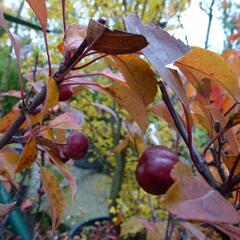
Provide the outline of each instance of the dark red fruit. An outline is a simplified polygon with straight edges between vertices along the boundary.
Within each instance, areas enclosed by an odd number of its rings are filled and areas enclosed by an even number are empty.
[[[72,96],[73,95],[73,91],[72,91],[71,87],[67,86],[60,86],[59,89],[59,101],[65,101],[69,100]]]
[[[137,169],[135,173],[138,184],[148,193],[156,195],[165,194],[170,187],[174,182],[170,175],[170,173],[173,167],[179,160],[178,156],[172,151],[166,147],[160,145],[158,146],[152,146],[146,149],[138,161]]]
[[[89,142],[87,138],[84,134],[80,133],[74,133],[68,137],[67,142],[67,147],[64,151],[64,154],[65,156],[70,158],[76,160],[83,158],[87,152],[89,144]]]
[[[37,192],[38,192],[39,195],[42,196],[46,193],[45,192],[43,188],[41,187],[40,187]]]
[[[66,163],[69,159],[70,157],[67,156],[68,147],[65,145],[58,145],[59,153],[59,159],[64,163]]]

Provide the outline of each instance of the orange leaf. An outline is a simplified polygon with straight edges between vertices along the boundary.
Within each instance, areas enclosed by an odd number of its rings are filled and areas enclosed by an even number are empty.
[[[34,12],[38,19],[44,31],[46,31],[47,23],[47,11],[46,4],[45,0],[37,0],[39,1],[33,0],[27,0],[28,3]]]
[[[18,183],[14,180],[15,172],[16,168],[20,158],[19,157],[17,153],[10,148],[5,146],[5,147],[0,150],[0,174],[2,179],[2,176],[5,181],[7,179],[17,190],[19,186]]]
[[[80,119],[78,118],[77,117],[74,113],[70,112],[67,112],[60,115],[50,122],[48,126],[50,128],[67,129],[74,129],[79,130],[81,127]]]
[[[147,130],[146,129],[148,125],[148,120],[146,108],[142,100],[142,99],[139,98],[137,94],[130,89],[126,84],[116,84],[116,85],[104,88],[116,99],[116,100],[119,104],[129,112],[133,118],[143,130]]]
[[[193,47],[191,51],[181,58],[176,61],[175,64],[178,67],[185,73],[193,74],[191,75],[196,76],[196,79],[200,84],[203,78],[212,79],[220,83],[224,89],[226,89],[234,99],[239,100],[239,92],[237,79],[235,75],[230,67],[223,57],[211,51],[197,47]]]
[[[0,131],[1,133],[5,132],[6,129],[9,128],[10,125],[15,121],[18,116],[20,111],[17,109],[15,109],[5,115],[0,121]]]
[[[64,210],[66,206],[64,193],[63,189],[59,186],[59,183],[56,177],[46,168],[41,166],[41,177],[44,189],[47,194],[48,197],[51,210],[52,224],[52,231],[56,229],[64,215]]]
[[[131,54],[133,55],[124,55],[113,57],[113,59],[115,63],[115,67],[118,67],[121,72],[123,75],[128,85],[143,101],[145,105],[147,105],[151,103],[155,97],[155,96],[157,92],[157,81],[154,73],[150,67],[148,63],[147,63],[136,55]]]
[[[42,120],[43,118],[49,109],[51,109],[56,105],[58,104],[59,96],[59,90],[58,86],[56,82],[53,78],[49,77],[47,83],[47,91],[45,100],[44,105],[44,109],[42,113]]]
[[[19,172],[24,169],[30,167],[37,157],[38,152],[36,143],[36,139],[32,137],[33,138],[30,138],[24,147],[24,148],[21,154],[18,166],[16,170],[16,172]]]
[[[223,160],[229,170],[230,171],[234,164],[237,157],[237,156],[228,155],[224,155],[223,158]],[[234,172],[234,176],[239,174],[240,172],[240,166],[239,161],[237,165],[237,166]]]
[[[48,150],[46,150],[46,151],[52,160],[64,176],[68,181],[72,192],[72,200],[73,200],[76,194],[77,189],[76,180],[74,176],[72,174],[66,167],[64,163],[52,152]]]
[[[169,124],[169,126],[177,132],[178,132],[178,131],[172,118],[171,115],[168,110],[165,104],[166,103],[159,103],[161,104],[156,104],[158,105],[148,107],[148,111],[153,113],[160,117],[161,118],[165,121],[166,121],[167,124]]]
[[[111,151],[111,153],[119,153],[126,149],[129,143],[129,138],[127,137],[119,141],[118,145],[115,146]]]

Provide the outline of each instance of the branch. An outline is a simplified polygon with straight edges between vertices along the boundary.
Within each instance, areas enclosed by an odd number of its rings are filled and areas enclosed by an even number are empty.
[[[67,63],[62,63],[59,68],[57,72],[52,76],[58,84],[62,81],[67,74],[71,71],[80,60],[82,60],[91,49],[96,42],[101,38],[104,32],[104,31],[99,34],[89,46],[87,44],[87,39],[84,39],[75,53],[69,60]],[[0,149],[4,147],[6,144],[10,143],[13,136],[21,125],[22,125],[26,118],[25,113],[22,111],[17,118],[4,134],[0,140]],[[46,85],[42,87],[40,92],[34,97],[32,102],[27,112],[31,114],[33,110],[41,104],[45,100],[47,89]],[[97,20],[103,24],[107,21],[101,18]]]
[[[208,16],[208,23],[206,36],[205,43],[205,49],[209,48],[208,47],[208,43],[209,39],[210,29],[211,28],[213,13],[212,15],[213,11],[213,7],[215,3],[215,0],[212,0],[211,4],[208,11],[202,6],[202,3],[200,3],[200,7],[202,11],[203,10]]]
[[[189,141],[188,134],[181,120],[175,110],[168,95],[167,91],[163,82],[159,80],[159,86],[162,93],[162,98],[168,109],[180,134],[189,150],[192,160],[199,173],[203,176],[208,183],[215,189],[219,189],[219,187],[217,183],[209,170],[207,165],[206,163],[199,153],[194,145],[189,146]]]

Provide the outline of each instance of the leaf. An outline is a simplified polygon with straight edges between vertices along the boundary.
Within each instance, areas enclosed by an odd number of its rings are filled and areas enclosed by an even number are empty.
[[[3,93],[5,92],[1,93],[0,92],[0,96],[9,96],[19,98],[21,98],[21,92],[16,90],[10,90],[10,91]]]
[[[142,50],[143,53],[148,60],[155,68],[159,74],[165,81],[176,95],[183,105],[184,111],[188,120],[188,132],[191,133],[192,123],[192,118],[190,112],[188,99],[180,78],[176,71],[165,67],[170,64],[190,51],[190,47],[187,46],[182,42],[169,35],[166,31],[162,30],[160,27],[149,24],[145,26],[143,24],[138,16],[134,14],[130,14],[125,17],[125,22],[127,30],[134,33],[140,33],[145,36],[149,44],[147,47]]]
[[[0,150],[0,160],[3,160],[8,162],[13,165],[17,166],[19,162],[20,157],[19,156],[17,152],[9,147],[6,146],[4,147]]]
[[[64,38],[64,46],[65,52],[78,49],[78,48],[86,37],[86,30],[83,26],[73,23],[71,23],[66,30]]]
[[[240,111],[237,112],[230,116],[230,117],[226,124],[225,128],[231,128],[239,124],[240,124]]]
[[[66,206],[64,193],[63,189],[59,186],[59,183],[56,177],[46,168],[41,166],[41,177],[44,189],[47,194],[48,197],[51,210],[52,224],[52,231],[56,229],[64,215],[64,210]]]
[[[87,104],[84,106],[90,105],[94,106],[99,109],[102,110],[106,111],[107,112],[112,115],[116,122],[117,121],[118,123],[118,118],[115,112],[109,107],[102,104],[96,103],[90,103],[92,104]]]
[[[69,183],[70,188],[72,192],[72,200],[74,199],[77,191],[76,179],[75,178],[72,174],[66,167],[64,163],[52,152],[50,150],[46,150],[46,151],[51,159],[61,172],[68,181]]]
[[[214,226],[216,226],[219,230],[223,232],[229,236],[233,239],[237,240],[240,239],[240,229],[239,227],[226,224],[214,224]]]
[[[147,42],[145,38],[141,35],[137,34],[132,34],[127,32],[115,30],[109,30],[107,27],[100,23],[92,19],[89,22],[87,32],[87,41],[88,45],[89,45],[101,35],[101,36],[94,44],[92,48],[94,50],[104,53],[116,55],[117,54],[124,54],[133,53],[147,46]]]
[[[142,99],[139,98],[137,94],[130,89],[125,83],[125,85],[121,84],[117,84],[114,86],[106,87],[105,90],[106,90],[115,98],[119,105],[120,105],[124,108],[130,113],[133,118],[143,130],[147,130],[146,129],[148,125],[148,120],[146,108],[142,100]]]
[[[11,40],[13,47],[13,48],[15,52],[17,64],[18,70],[18,75],[20,84],[20,88],[23,94],[24,89],[22,77],[21,72],[21,60],[20,56],[21,46],[21,42],[18,36],[10,31],[5,21],[2,9],[0,7],[0,24],[7,33]]]
[[[231,170],[234,164],[237,157],[238,156],[227,155],[223,155],[223,160],[227,167],[229,171]],[[234,172],[234,176],[238,175],[240,172],[240,164],[239,161]]]
[[[128,147],[129,143],[129,138],[127,137],[119,141],[118,145],[115,146],[111,151],[111,153],[116,153],[114,154],[122,152],[124,150]]]
[[[53,108],[54,106],[58,104],[59,94],[59,90],[58,86],[56,82],[53,78],[49,77],[48,76],[47,87],[47,91],[45,100],[44,105],[44,109],[42,113],[43,115],[42,119],[43,118],[49,109]]]
[[[177,223],[184,228],[189,232],[195,237],[197,238],[195,239],[202,240],[206,240],[208,239],[207,236],[196,227],[192,224],[188,222],[178,221]]]
[[[67,112],[60,115],[50,122],[48,126],[50,128],[67,129],[72,129],[79,130],[81,128],[81,124],[82,124],[75,114],[71,112]]]
[[[8,113],[0,119],[0,131],[1,133],[5,132],[5,130],[9,128],[11,125],[17,118],[20,112],[19,109],[13,109],[12,111]]]
[[[144,228],[143,224],[140,222],[141,218],[137,216],[132,216],[129,218],[121,224],[121,237],[124,237],[133,236],[142,231]]]
[[[31,137],[28,141],[24,147],[20,157],[19,163],[17,167],[16,172],[19,172],[24,169],[30,167],[37,157],[38,153],[36,142],[36,139],[33,137]]]
[[[225,89],[226,89],[235,100],[239,101],[239,91],[237,78],[223,57],[211,51],[197,47],[193,47],[191,51],[187,54],[181,58],[177,60],[174,64],[182,70],[190,73],[191,74],[196,76],[197,81],[201,82],[203,77],[215,80]],[[195,75],[198,74],[202,75],[201,79]]]
[[[165,239],[166,231],[166,223],[158,222],[152,222],[144,220],[140,220],[140,221],[143,225],[145,228],[147,233],[146,240],[161,240]]]
[[[124,77],[128,85],[143,101],[145,105],[147,105],[151,103],[155,97],[155,96],[157,92],[157,81],[154,73],[148,64],[143,60],[136,55],[131,54],[133,55],[124,55],[113,57],[113,63],[115,63],[115,67],[116,67],[120,70]]]
[[[163,77],[174,93],[185,106],[186,108],[188,105],[188,100],[184,89],[181,83],[176,78],[175,72],[165,67],[170,64],[190,51],[190,48],[180,41],[171,36],[165,31],[158,27],[151,24],[144,26],[138,16],[134,14],[130,14],[125,17],[125,22],[127,30],[130,32],[141,34],[146,38],[149,43],[147,47],[142,50],[143,53],[149,61],[155,68],[158,72],[161,77]]]
[[[230,149],[231,150],[233,155],[237,155],[239,151],[240,150],[238,141],[233,129],[229,129],[225,134],[226,134]],[[227,119],[224,115],[224,114],[220,112],[221,111],[213,106],[209,106],[207,107],[206,107],[210,112],[213,117],[214,121],[218,121],[220,124],[223,129],[225,127],[227,123]]]
[[[38,19],[43,29],[43,31],[47,32],[46,31],[47,25],[47,9],[45,0],[27,0],[28,3],[34,12]]]
[[[238,213],[232,205],[215,190],[211,188],[201,176],[193,176],[192,171],[190,166],[179,163],[177,163],[172,170],[171,175],[175,181],[175,182],[168,191],[163,202],[164,205],[171,213],[188,220],[200,221],[214,223],[223,223],[234,224],[239,223],[240,217]]]
[[[166,103],[161,103],[153,106],[148,107],[148,112],[151,112],[155,114],[165,121],[165,122],[170,125],[169,126],[177,132],[178,132],[178,131],[172,118],[170,113],[169,113],[168,109],[165,104]]]
[[[15,172],[15,171],[20,159],[17,153],[10,148],[5,146],[5,147],[0,150],[0,175],[3,180],[5,180],[7,179],[17,190],[19,186],[18,183],[14,180]]]
[[[16,203],[17,202],[13,202],[9,204],[1,204],[0,202],[0,217],[2,217],[9,213],[13,207]]]

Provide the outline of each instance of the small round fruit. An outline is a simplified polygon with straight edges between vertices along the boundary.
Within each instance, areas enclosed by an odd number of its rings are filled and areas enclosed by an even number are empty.
[[[136,179],[139,185],[147,192],[151,194],[156,195],[165,194],[170,187],[174,182],[174,181],[170,175],[171,171],[173,167],[179,160],[178,155],[166,147],[161,145],[156,146],[152,146],[148,147],[139,159],[138,162],[137,168],[135,173]]]
[[[73,95],[73,91],[72,91],[71,87],[67,86],[60,86],[59,89],[59,101],[65,101],[69,100],[72,96]]]
[[[42,196],[45,194],[45,190],[41,187],[40,187],[37,192],[38,192],[39,195]]]
[[[65,162],[69,161],[70,157],[67,156],[68,148],[66,145],[58,145],[59,154],[59,158],[63,163],[67,163]]]
[[[87,138],[84,134],[80,133],[74,133],[68,137],[67,142],[67,148],[65,152],[64,153],[65,156],[73,159],[76,160],[83,158],[87,152],[89,144],[89,142]]]

